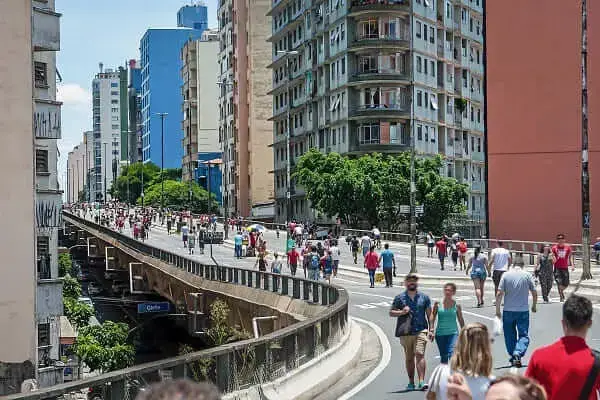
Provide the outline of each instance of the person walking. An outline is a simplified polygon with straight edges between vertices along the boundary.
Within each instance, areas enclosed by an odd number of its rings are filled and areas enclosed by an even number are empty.
[[[356,236],[353,236],[350,244],[351,248],[351,251],[353,256],[354,264],[357,264],[358,253],[360,245],[360,244]]]
[[[539,382],[547,392],[548,400],[579,399],[597,399],[600,388],[600,382],[597,369],[600,365],[600,355],[586,344],[586,338],[592,325],[593,307],[590,300],[582,296],[572,294],[567,298],[562,307],[562,327],[564,336],[553,344],[536,349],[530,358],[525,375]]]
[[[505,343],[506,349],[510,358],[509,360],[512,366],[518,368],[522,367],[521,360],[527,350],[530,341],[528,333],[529,329],[529,310],[528,297],[530,292],[533,299],[533,303],[531,307],[531,312],[536,312],[537,302],[537,293],[532,275],[528,272],[523,270],[521,264],[514,266],[508,271],[502,275],[498,288],[496,299],[496,316],[502,319]],[[500,308],[504,298],[504,309],[501,314]]]
[[[243,238],[242,234],[239,230],[234,237],[234,253],[236,258],[239,259],[242,257],[242,252]]]
[[[453,270],[456,271],[457,269],[458,260],[459,254],[458,244],[458,240],[453,238],[451,241],[450,248],[451,259],[453,264]]]
[[[368,271],[370,283],[370,288],[374,288],[375,280],[375,273],[378,268],[380,263],[380,259],[379,255],[375,251],[375,245],[372,245],[369,250],[369,251],[365,256],[364,266]]]
[[[333,259],[331,249],[328,249],[325,255],[321,258],[320,262],[323,270],[323,278],[329,283],[331,283],[331,276],[333,272]]]
[[[185,249],[187,246],[189,231],[189,227],[184,223],[181,227],[182,239],[184,247]]]
[[[540,284],[541,288],[542,296],[544,303],[549,303],[549,294],[551,290],[553,283],[553,261],[551,248],[549,244],[544,244],[543,246],[542,253],[538,257],[536,265],[534,270],[534,274],[538,277]]]
[[[260,249],[258,250],[257,251],[257,259],[255,265],[255,269],[257,265],[258,266],[258,270],[263,272],[266,271],[267,264],[266,257],[266,251]]]
[[[290,272],[292,276],[296,275],[298,261],[300,257],[300,256],[294,245],[287,254],[287,259],[288,267],[290,268]]]
[[[444,267],[445,259],[447,255],[447,243],[445,239],[445,237],[441,237],[439,241],[436,244],[436,252],[438,256],[440,262],[441,268],[441,270],[444,270]]]
[[[481,251],[481,246],[476,246],[474,250],[474,254],[469,261],[466,271],[466,275],[469,275],[469,271],[471,271],[470,277],[472,279],[477,300],[477,308],[484,306],[484,287],[487,276],[490,272],[487,258]]]
[[[435,300],[433,308],[429,336],[430,340],[435,340],[439,349],[440,359],[440,363],[447,364],[453,353],[459,331],[458,327],[462,328],[464,325],[464,320],[461,307],[454,298],[456,291],[456,285],[453,283],[445,283],[443,293],[444,296],[441,302]],[[437,326],[433,329],[436,323],[437,318]]]
[[[371,247],[372,242],[371,239],[367,233],[365,233],[365,234],[361,239],[360,241],[362,250],[363,257],[365,258]]]
[[[433,371],[428,384],[427,400],[444,400],[452,398],[447,395],[449,379],[454,373],[459,373],[463,376],[470,391],[472,400],[484,400],[492,378],[492,367],[493,361],[488,328],[483,323],[470,323],[460,330],[456,344],[455,350],[449,364],[440,364]]]
[[[512,259],[509,251],[503,247],[503,241],[497,241],[497,247],[492,250],[491,257],[489,262],[492,267],[492,278],[494,283],[495,291],[495,297],[498,293],[498,287],[502,276],[508,269],[512,262]]]
[[[433,326],[431,322],[431,316],[432,310],[429,296],[418,291],[418,276],[415,274],[408,274],[404,282],[406,290],[394,298],[389,315],[397,318],[396,335],[400,337],[400,341],[403,347],[405,355],[405,364],[409,380],[406,390],[425,390],[427,387],[425,383],[426,364],[425,355],[426,347],[428,339],[428,330]],[[410,330],[406,336],[403,332],[398,332],[399,326],[406,315],[409,315],[410,321]],[[416,367],[418,382],[415,387],[415,369]]]
[[[194,250],[196,241],[196,232],[195,227],[192,227],[192,231],[190,233],[188,237],[188,246],[189,254],[194,254]]]
[[[384,249],[380,255],[382,266],[386,284],[386,288],[389,288],[393,286],[393,282],[392,276],[396,266],[395,260],[393,252],[389,248],[389,244],[385,242]]]
[[[307,256],[308,258],[308,279],[316,281],[320,280],[319,279],[320,263],[320,258],[316,247],[312,246]]]
[[[559,242],[552,247],[552,255],[554,267],[554,275],[557,285],[561,302],[564,302],[565,298],[564,291],[569,285],[570,281],[569,274],[569,266],[573,272],[574,270],[574,263],[572,250],[570,246],[565,243],[565,234],[557,234],[557,241]]]
[[[459,260],[460,270],[462,271],[466,269],[466,258],[468,250],[468,245],[466,241],[462,236],[457,245],[459,253]]]
[[[432,258],[433,256],[434,249],[435,245],[435,239],[432,233],[433,232],[428,232],[427,237],[427,246],[428,258]]]
[[[330,248],[331,255],[333,262],[333,277],[336,277],[338,271],[340,259],[341,252],[338,246],[338,241],[339,240],[335,239],[332,241],[332,245]]]

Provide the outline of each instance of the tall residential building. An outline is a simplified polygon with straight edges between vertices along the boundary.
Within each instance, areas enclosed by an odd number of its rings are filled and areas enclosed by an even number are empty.
[[[182,82],[181,75],[181,70],[183,66],[181,59],[181,49],[188,40],[200,38],[208,23],[206,6],[197,4],[180,8],[178,15],[178,26],[173,28],[147,29],[140,42],[141,66],[142,73],[141,96],[143,161],[153,163],[160,166],[163,160],[164,151],[164,168],[180,168],[183,156],[182,142],[183,136],[181,124],[183,117],[181,106],[183,98],[181,91]],[[164,132],[159,113],[166,113],[164,120]]]
[[[0,121],[0,129],[6,144],[0,152],[0,165],[6,189],[1,199],[3,222],[11,227],[10,234],[4,235],[0,242],[3,258],[3,279],[0,285],[0,323],[3,328],[0,334],[0,396],[18,392],[24,379],[36,378],[42,387],[62,382],[63,370],[60,366],[59,338],[60,318],[63,314],[62,295],[62,281],[58,276],[58,256],[57,252],[58,230],[61,225],[62,191],[58,184],[57,163],[57,140],[61,138],[61,103],[56,100],[57,89],[56,52],[60,50],[60,14],[55,12],[54,1],[9,0],[4,2],[0,20],[0,51],[7,56],[0,59],[0,107],[8,112],[9,117]]]
[[[94,174],[93,159],[94,155],[93,148],[93,131],[84,131],[82,141],[77,145],[68,153],[67,164],[67,174],[66,199],[67,203],[73,203],[81,200],[86,202],[91,198],[93,202],[93,191],[90,191],[90,176]]]
[[[273,167],[272,150],[268,147],[272,140],[272,124],[268,119],[272,112],[272,97],[267,95],[272,77],[267,67],[271,58],[271,47],[266,41],[270,33],[271,18],[266,14],[270,6],[269,0],[251,0],[247,2],[235,2],[231,0],[220,0],[218,13],[220,41],[219,62],[219,80],[220,84],[219,109],[219,135],[223,156],[223,203],[228,215],[236,214],[249,217],[253,206],[273,201],[273,181],[269,174]]]
[[[91,177],[92,201],[101,201],[110,200],[109,191],[113,182],[118,176],[120,169],[121,155],[121,140],[122,128],[121,121],[122,115],[121,98],[121,86],[122,76],[126,74],[126,70],[122,69],[117,70],[109,69],[104,70],[100,63],[100,71],[95,77],[92,83],[93,115],[93,166],[95,170]]]
[[[128,84],[127,88],[128,92],[128,125],[129,163],[141,162],[143,160],[142,153],[142,128],[141,105],[141,72],[140,63],[135,60],[130,60],[128,64]]]
[[[217,58],[219,46],[219,42],[215,40],[200,40],[189,40],[183,47],[181,55],[183,65],[182,72],[183,85],[181,89],[183,94],[183,141],[182,180],[187,181],[193,179],[194,171],[197,167],[196,162],[200,160],[207,160],[202,155],[211,154],[209,159],[220,158],[218,134],[218,105],[217,107],[219,89],[217,84],[218,70]],[[202,36],[208,37],[207,30]]]
[[[518,3],[519,9],[517,18],[506,2],[486,1],[487,70],[487,102],[488,110],[487,123],[489,176],[489,237],[536,241],[553,241],[559,232],[564,233],[570,242],[581,243],[582,220],[581,201],[581,131],[582,127],[581,104],[581,1],[546,0],[542,11],[535,0],[523,0]],[[588,37],[589,148],[590,202],[592,212],[600,210],[600,195],[598,179],[600,175],[600,137],[596,128],[600,128],[600,117],[598,113],[600,82],[596,77],[600,71],[600,36],[596,28],[600,23],[600,4],[588,0]],[[592,216],[591,221],[592,232],[598,232],[600,225]]]
[[[290,134],[290,164],[292,171],[297,158],[311,148],[354,156],[374,152],[393,154],[410,149],[411,131],[415,138],[415,148],[419,156],[442,154],[446,160],[441,173],[469,185],[470,193],[467,205],[473,219],[483,222],[485,218],[485,170],[483,34],[483,0],[383,0],[375,2],[364,0],[331,0],[323,1],[277,0],[269,12],[272,17],[272,35],[273,109],[273,138],[274,172],[277,220],[284,221],[287,217],[287,197],[289,192],[291,217],[315,219],[303,189],[292,184],[287,188],[286,134]]]

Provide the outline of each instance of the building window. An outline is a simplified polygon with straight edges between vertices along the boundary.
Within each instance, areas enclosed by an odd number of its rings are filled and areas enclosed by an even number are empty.
[[[46,150],[36,149],[36,172],[39,173],[47,173],[49,172],[48,165],[48,151]]]
[[[421,30],[422,30],[421,25],[422,25],[421,22],[417,21],[416,22],[415,26],[416,32],[416,36],[417,38],[421,38],[422,37]]]
[[[417,106],[420,107],[422,106],[422,91],[418,90],[420,91],[417,91]]]
[[[111,99],[111,104],[119,104],[119,100],[115,99],[113,99],[112,101]]]
[[[422,71],[422,60],[421,56],[417,56],[416,59],[416,68],[418,73],[421,73]]]
[[[112,88],[116,88],[119,87],[119,83],[117,82],[111,82],[111,86]]]
[[[42,62],[36,62],[38,61],[34,62],[34,78],[35,86],[38,87],[47,87],[48,85],[47,68],[47,64]]]
[[[111,126],[113,130],[119,129],[119,125],[118,124],[114,125],[116,124],[112,124]]]
[[[423,137],[422,132],[422,127],[421,125],[417,125],[417,140],[422,140]]]
[[[424,74],[427,75],[428,73],[428,63],[426,59],[425,58],[423,65],[424,63]]]
[[[119,94],[119,92],[117,91],[111,91],[111,95],[114,96],[118,96]]]
[[[430,61],[430,64],[431,74],[434,78],[435,76],[435,63],[434,61]]]
[[[51,273],[50,250],[50,238],[47,236],[37,236],[36,244],[37,250],[37,265],[38,279],[51,279]]]
[[[434,44],[435,42],[435,29],[434,27],[430,27],[429,29],[430,31],[430,35],[429,39],[430,43]]]
[[[428,39],[428,26],[425,24],[423,24],[423,40],[427,41]]]
[[[380,144],[380,127],[377,123],[373,125],[365,125],[359,127],[359,144]]]

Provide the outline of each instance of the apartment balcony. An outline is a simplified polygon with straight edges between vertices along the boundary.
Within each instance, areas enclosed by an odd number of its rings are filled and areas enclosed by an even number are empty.
[[[59,102],[48,100],[43,100],[35,99],[35,109],[33,122],[34,124],[34,133],[36,139],[61,139],[61,103]]]
[[[410,13],[410,0],[355,0],[351,2],[350,12],[350,16],[365,14],[374,12],[389,13]]]
[[[361,105],[351,108],[349,112],[349,120],[355,120],[369,118],[387,119],[410,118],[410,107],[406,104],[396,104],[392,103],[390,104],[373,104]]]
[[[454,125],[459,128],[462,128],[462,120],[463,122],[462,116],[460,113],[456,112],[454,115]]]
[[[33,7],[33,22],[32,42],[34,51],[60,51],[60,20],[61,14],[53,11],[36,7]]]
[[[395,35],[375,34],[368,34],[364,35],[360,34],[356,38],[351,44],[350,49],[354,51],[365,49],[376,49],[409,50],[410,46],[410,38],[408,34]]]
[[[52,317],[58,316],[63,314],[62,279],[58,278],[52,278],[48,279],[38,279],[37,284],[36,309],[36,316],[37,320],[45,320]],[[38,270],[38,277],[40,276]]]
[[[372,69],[366,69],[361,71],[359,70],[349,77],[349,83],[360,83],[362,82],[370,84],[380,82],[388,82],[392,81],[396,83],[404,83],[409,84],[410,78],[406,70],[404,71],[386,68],[376,68]]]

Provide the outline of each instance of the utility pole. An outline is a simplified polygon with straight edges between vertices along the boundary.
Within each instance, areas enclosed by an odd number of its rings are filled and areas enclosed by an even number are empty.
[[[105,142],[103,143],[104,149],[104,172],[104,194],[103,201],[104,199],[104,204],[107,204],[107,178],[106,174],[108,157],[107,156],[107,143]]]
[[[410,273],[417,273],[416,260],[416,195],[415,172],[415,151],[414,106],[414,67],[411,71],[411,83],[410,88],[411,92],[410,99],[410,127],[411,131],[410,140],[410,238],[411,242],[410,251],[411,256],[410,261]],[[413,27],[413,20],[411,17],[411,50],[413,47],[412,32],[414,32]],[[412,14],[413,4],[412,0],[410,4]]]
[[[582,280],[592,279],[590,260],[590,200],[588,159],[588,100],[587,77],[587,60],[588,56],[587,47],[587,0],[582,0],[582,29],[581,58],[582,64],[581,68],[582,76],[582,161],[581,165],[582,171],[581,187],[582,193],[581,197],[582,201],[582,243],[583,251],[582,258],[583,267]]]
[[[211,215],[211,184],[210,180],[211,176],[211,165],[210,161],[206,161],[207,167],[207,190],[208,194],[207,209],[207,213]]]
[[[157,115],[159,115],[161,119],[161,213],[163,212],[164,204],[164,118],[169,114],[167,113],[157,113]]]

